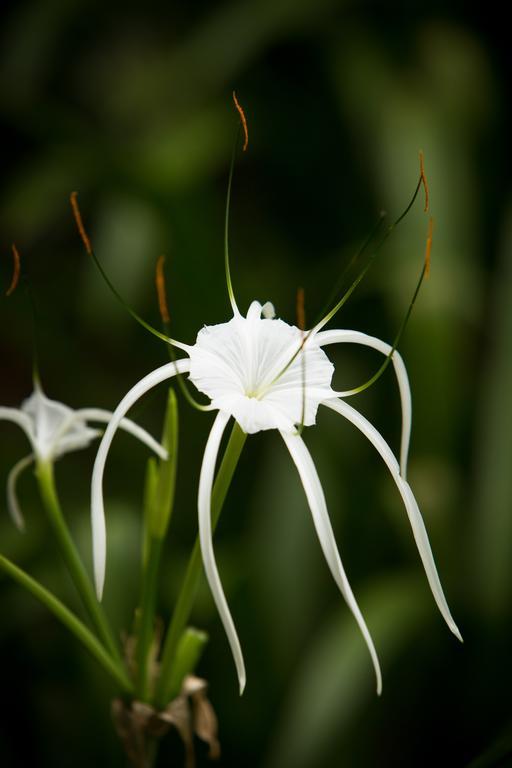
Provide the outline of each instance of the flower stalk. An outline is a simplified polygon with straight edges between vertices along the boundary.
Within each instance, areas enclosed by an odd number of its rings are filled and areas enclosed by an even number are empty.
[[[109,623],[102,606],[96,598],[93,586],[74,543],[62,512],[55,485],[53,467],[53,463],[41,461],[36,464],[36,474],[42,499],[49,519],[57,539],[62,556],[84,605],[91,621],[107,651],[118,666],[123,667],[123,663],[118,646],[115,640]]]
[[[132,684],[122,665],[117,662],[88,628],[57,598],[51,592],[5,557],[0,555],[0,569],[28,591],[48,608],[81,642],[105,670],[118,684],[124,692],[131,693],[133,689]]]

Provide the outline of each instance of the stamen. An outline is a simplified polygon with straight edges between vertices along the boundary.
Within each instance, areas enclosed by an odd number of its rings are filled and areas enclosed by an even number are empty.
[[[158,259],[156,264],[155,279],[160,315],[165,328],[170,325],[170,317],[167,300],[166,291],[164,271],[165,256],[161,255]]]
[[[170,332],[170,315],[168,307],[166,292],[164,269],[165,256],[161,255],[157,260],[155,272],[155,280],[158,298],[159,309],[164,329],[167,334]],[[176,371],[176,379],[179,388],[187,402],[195,409],[201,411],[210,411],[212,406],[199,403],[192,395],[187,386],[186,381],[178,369],[177,362],[177,358],[172,344],[169,344],[167,349],[171,360],[175,365]]]
[[[183,349],[184,345],[168,336],[160,332],[143,319],[140,315],[131,308],[123,298],[111,281],[94,251],[84,226],[77,200],[78,195],[77,191],[70,194],[70,201],[73,213],[78,230],[83,243],[88,254],[93,260],[96,267],[112,293],[124,308],[132,317],[138,323],[153,335],[169,344],[176,346]]]
[[[429,222],[428,233],[426,242],[425,259],[425,278],[428,279],[430,275],[431,253],[432,244],[433,226],[433,219],[431,216]]]
[[[243,152],[247,151],[248,143],[248,129],[247,122],[244,111],[239,102],[236,95],[236,93],[233,89],[232,95],[235,106],[239,114],[242,126],[244,133],[244,137]]]
[[[238,141],[238,132],[233,147],[228,181],[228,185],[226,199],[224,237],[224,260],[225,274],[228,293],[229,298],[232,309],[235,316],[240,316],[234,293],[231,277],[229,247],[229,222],[231,195],[235,158]]]
[[[301,286],[297,289],[296,302],[296,306],[297,326],[303,333],[305,330],[305,317],[304,294],[304,290]]]
[[[422,184],[423,184],[425,196],[425,200],[424,213],[428,212],[429,208],[429,191],[427,179],[425,174],[424,165],[424,158],[423,151],[421,150],[419,151],[420,169],[420,179]]]
[[[20,275],[21,268],[20,267],[20,256],[15,244],[13,242],[12,246],[13,262],[13,273],[10,285],[5,294],[7,297],[11,295],[17,287]]]
[[[305,306],[304,289],[300,286],[297,290],[296,305],[297,325],[301,332],[301,347],[302,351],[301,366],[302,388],[301,419],[297,430],[299,435],[301,435],[304,428],[306,403],[306,379],[305,356],[304,348],[305,338]]]
[[[405,330],[411,315],[421,287],[425,278],[428,276],[427,269],[427,258],[426,258],[414,291],[411,301],[394,340],[391,350],[375,374],[363,384],[355,388],[339,394],[343,397],[358,394],[364,391],[374,384],[382,375],[388,366],[394,353],[397,349],[403,334]],[[427,240],[427,249],[430,250]]]
[[[226,200],[224,235],[224,260],[226,283],[231,306],[235,316],[240,316],[240,314],[234,294],[231,277],[229,250],[229,224],[231,193],[234,170],[235,159],[240,132],[240,127],[234,142],[231,159]],[[233,101],[240,117],[241,124],[244,134],[244,140],[243,151],[246,151],[248,144],[248,134],[247,121],[243,109],[237,99],[235,91],[233,91]]]
[[[428,205],[428,187],[424,171],[423,161],[421,153],[420,158],[420,175],[416,186],[411,198],[403,211],[385,230],[369,256],[367,262],[337,303],[308,331],[303,340],[287,363],[271,383],[274,384],[288,369],[297,357],[310,337],[322,329],[338,312],[355,290],[368,272],[381,248],[394,230],[408,214],[415,202],[422,184],[425,190],[426,201]],[[382,222],[386,214],[382,212],[379,220],[359,250],[351,260],[347,268],[343,271],[342,276],[355,264],[368,248],[379,231]],[[412,310],[417,294],[427,270],[425,264],[411,304],[404,323],[404,327]],[[376,376],[372,378],[371,383],[379,377],[391,359],[392,351],[388,360],[383,364],[383,368]],[[367,388],[369,382],[362,387]],[[403,327],[398,336],[402,334]]]
[[[92,256],[93,254],[90,240],[85,229],[78,203],[78,193],[75,191],[70,194],[70,202],[75,220],[80,236],[88,254]]]
[[[393,231],[402,221],[408,214],[415,202],[422,184],[424,186],[426,197],[426,202],[428,205],[428,188],[424,171],[422,156],[420,154],[420,175],[416,187],[412,196],[404,211],[387,227],[381,238],[370,255],[366,264],[346,292],[332,309],[314,326],[313,330],[316,332],[326,325],[337,313],[355,289],[367,272],[384,244]],[[365,242],[358,255],[362,255],[373,239],[373,233],[377,232],[383,217],[382,216],[379,222]]]

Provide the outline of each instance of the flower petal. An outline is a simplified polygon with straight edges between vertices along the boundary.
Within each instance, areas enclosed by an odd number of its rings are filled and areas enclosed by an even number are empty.
[[[372,443],[387,465],[399,490],[404,502],[415,540],[433,596],[442,615],[450,629],[457,638],[462,641],[461,635],[454,621],[449,608],[441,585],[424,523],[420,511],[409,484],[401,477],[398,464],[390,448],[380,434],[371,423],[347,403],[342,400],[336,399],[324,401],[324,405],[334,410],[352,422]]]
[[[123,418],[118,427],[131,434],[146,445],[163,460],[168,459],[168,454],[164,447],[144,429],[130,419]],[[89,421],[109,422],[112,416],[112,412],[103,409],[91,408],[83,408],[75,412],[77,418]]]
[[[369,631],[354,596],[343,567],[337,547],[329,517],[322,487],[311,456],[305,444],[300,436],[287,433],[282,431],[281,434],[285,443],[298,470],[310,508],[317,533],[323,552],[334,579],[357,622],[369,650],[375,670],[378,695],[382,690],[382,679],[380,667],[376,651]]]
[[[216,461],[220,443],[223,433],[230,416],[223,412],[219,412],[215,420],[206,445],[200,475],[198,497],[199,536],[204,567],[207,579],[230,645],[237,671],[241,696],[245,687],[246,679],[245,667],[240,644],[223,590],[215,560],[213,548],[211,521],[211,502],[212,488]]]
[[[190,351],[190,380],[198,389],[210,398],[214,407],[230,413],[246,433],[278,428],[293,433],[298,423],[309,425],[314,424],[318,407],[322,400],[337,396],[330,385],[334,368],[327,356],[314,341],[305,339],[303,331],[279,319],[269,320],[261,317],[262,306],[257,302],[252,302],[246,318],[238,315],[226,323],[204,327],[198,334],[196,343]]]
[[[97,595],[101,600],[104,584],[106,560],[106,532],[102,485],[105,463],[112,440],[124,416],[140,397],[156,385],[180,373],[188,372],[189,366],[189,359],[181,359],[174,362],[165,364],[149,374],[132,387],[119,404],[114,412],[100,443],[93,470],[91,490],[91,510],[94,572]]]
[[[23,531],[25,527],[24,517],[21,511],[17,498],[16,489],[16,485],[18,478],[22,471],[34,461],[34,454],[29,454],[14,465],[9,474],[7,480],[7,505],[8,511],[14,523],[19,530]]]
[[[392,354],[392,359],[399,388],[402,412],[402,428],[400,458],[400,470],[402,477],[406,479],[407,462],[410,438],[412,417],[411,394],[406,368],[401,356],[396,349]],[[393,347],[379,339],[360,332],[348,330],[329,330],[320,332],[316,336],[316,341],[319,346],[335,343],[354,343],[371,347],[388,356]],[[342,397],[347,396],[343,393],[337,394]]]
[[[28,416],[19,409],[7,407],[0,407],[0,420],[6,420],[14,423],[21,427],[27,436],[31,444],[34,446],[35,438],[34,432],[31,420]]]

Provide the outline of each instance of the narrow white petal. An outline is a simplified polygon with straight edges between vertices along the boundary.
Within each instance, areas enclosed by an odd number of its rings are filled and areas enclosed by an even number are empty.
[[[301,437],[296,434],[290,434],[282,431],[281,434],[285,443],[298,470],[311,512],[313,520],[323,552],[334,579],[357,622],[369,650],[375,671],[377,683],[377,692],[380,696],[382,689],[382,679],[380,667],[376,651],[369,631],[354,596],[343,567],[337,547],[327,509],[322,487],[311,456]]]
[[[23,515],[17,499],[16,488],[16,484],[20,474],[25,469],[34,461],[34,454],[29,454],[14,465],[8,476],[7,483],[7,503],[8,511],[16,527],[21,531],[25,529],[25,524]]]
[[[118,427],[131,434],[145,444],[163,460],[168,459],[168,454],[164,447],[144,429],[130,419],[123,418]],[[76,418],[89,421],[109,422],[112,416],[112,412],[103,409],[91,408],[83,408],[75,412]]]
[[[402,413],[402,427],[400,459],[401,476],[406,479],[407,462],[410,439],[412,415],[411,394],[407,372],[401,355],[396,349],[391,357],[393,363],[400,393]],[[360,332],[348,330],[331,330],[318,333],[315,338],[319,346],[335,343],[354,343],[374,348],[387,356],[392,351],[392,346],[379,339]],[[337,394],[344,397],[343,393]]]
[[[410,486],[400,475],[398,464],[390,448],[380,434],[371,423],[347,403],[342,400],[335,399],[325,401],[324,405],[334,410],[352,422],[372,443],[387,465],[399,490],[404,502],[415,540],[432,593],[440,611],[448,626],[458,639],[462,640],[460,633],[454,621],[449,608],[440,582],[425,526],[418,506]]]
[[[207,442],[203,459],[200,476],[198,496],[198,512],[200,544],[206,576],[229,642],[237,670],[240,692],[240,696],[245,688],[246,678],[245,667],[239,639],[229,609],[223,590],[215,560],[212,538],[211,517],[211,495],[216,461],[223,432],[230,417],[228,413],[219,412],[215,420]]]
[[[19,409],[7,407],[0,407],[0,420],[5,420],[13,422],[22,428],[33,446],[34,444],[35,437],[31,419]]]
[[[188,372],[189,366],[189,359],[181,359],[175,362],[165,364],[141,379],[123,398],[112,415],[111,419],[100,443],[93,470],[91,490],[91,510],[94,572],[97,595],[101,600],[104,584],[106,560],[106,532],[102,485],[104,469],[108,452],[114,436],[124,416],[140,397],[156,385],[180,373]]]

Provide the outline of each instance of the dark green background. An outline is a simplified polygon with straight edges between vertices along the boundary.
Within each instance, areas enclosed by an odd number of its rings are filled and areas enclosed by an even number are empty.
[[[375,451],[349,424],[327,411],[305,435],[320,472],[344,564],[375,639],[384,672],[384,695],[378,700],[366,647],[325,566],[295,470],[277,434],[266,432],[249,439],[215,540],[218,562],[245,652],[248,674],[246,694],[239,700],[232,659],[208,591],[204,588],[193,621],[212,635],[199,672],[209,679],[223,746],[221,765],[275,768],[466,766],[496,740],[506,736],[511,712],[512,374],[510,134],[506,28],[488,4],[472,16],[462,3],[359,3],[330,0],[144,4],[21,0],[3,7],[0,64],[0,108],[3,125],[0,220],[0,276],[4,291],[10,280],[10,243],[17,242],[34,294],[41,375],[47,394],[70,405],[112,408],[136,380],[167,359],[165,348],[133,323],[114,300],[82,250],[69,210],[68,194],[76,188],[95,248],[120,291],[146,319],[159,323],[152,275],[157,255],[166,253],[173,334],[190,343],[201,326],[229,319],[222,263],[223,211],[231,146],[236,127],[230,92],[236,87],[250,124],[250,149],[237,163],[232,208],[232,268],[237,299],[244,310],[252,299],[273,300],[280,316],[294,322],[296,287],[306,288],[306,314],[313,321],[350,255],[370,231],[381,208],[397,215],[415,188],[419,148],[425,153],[435,223],[431,278],[424,288],[401,346],[410,375],[414,407],[410,478],[426,521],[447,597],[466,642],[461,647],[447,630],[432,600],[396,488]],[[116,692],[59,625],[19,588],[1,579],[1,766],[124,766],[109,720],[109,700]],[[117,438],[109,460],[106,487],[110,547],[105,601],[118,629],[129,626],[137,600],[141,499],[146,450],[127,436]],[[370,274],[333,324],[392,340],[406,310],[422,263],[427,226],[420,202],[382,250]],[[178,494],[162,580],[160,613],[168,619],[195,531],[198,471],[212,416],[196,414],[182,400]],[[0,522],[1,551],[76,605],[44,519],[33,479],[28,472],[18,485],[28,531],[21,537],[4,514]],[[15,407],[31,390],[33,315],[22,289],[1,303],[1,403]],[[94,448],[60,460],[56,473],[65,510],[85,556],[90,562],[89,484]],[[372,390],[352,401],[398,449],[399,404],[390,370]],[[367,379],[381,362],[374,352],[353,349],[334,351],[337,388],[351,387]],[[1,423],[0,483],[28,447],[20,430]],[[164,386],[133,411],[133,417],[158,434],[165,399]],[[160,765],[179,765],[180,743],[169,738]]]

